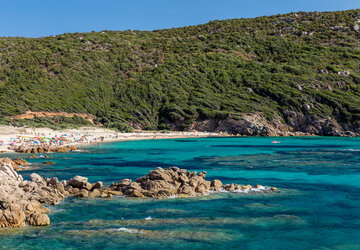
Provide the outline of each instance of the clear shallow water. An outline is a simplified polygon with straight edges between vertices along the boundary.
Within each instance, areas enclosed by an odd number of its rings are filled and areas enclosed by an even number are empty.
[[[199,198],[155,200],[143,200],[122,198],[85,200],[69,198],[54,207],[50,214],[51,226],[47,227],[0,230],[0,247],[5,249],[16,248],[36,249],[41,248],[89,248],[116,249],[122,247],[142,249],[147,248],[199,248],[226,249],[231,248],[254,249],[360,249],[360,138],[277,138],[282,144],[271,144],[272,138],[216,138],[134,141],[99,145],[88,148],[83,152],[76,152],[64,154],[50,154],[56,165],[41,165],[42,159],[28,159],[40,169],[22,173],[26,179],[31,172],[37,172],[43,176],[56,176],[60,179],[68,179],[75,175],[88,176],[90,181],[101,180],[108,184],[124,178],[136,178],[145,174],[153,168],[175,166],[194,171],[208,171],[207,179],[219,178],[224,183],[261,184],[280,188],[281,193],[249,195],[226,193]]]

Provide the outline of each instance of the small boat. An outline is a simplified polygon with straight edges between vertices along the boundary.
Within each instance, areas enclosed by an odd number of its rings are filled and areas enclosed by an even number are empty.
[[[274,140],[270,143],[277,144],[279,144],[281,142]]]

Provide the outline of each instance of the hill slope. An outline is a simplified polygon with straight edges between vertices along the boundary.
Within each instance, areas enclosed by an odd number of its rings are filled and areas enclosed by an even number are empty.
[[[153,129],[161,128],[182,129],[217,130],[253,135],[281,134],[281,131],[299,131],[324,135],[343,135],[345,131],[360,132],[360,9],[340,12],[312,13],[296,13],[251,19],[237,19],[212,22],[202,25],[148,32],[140,31],[75,33],[34,39],[28,38],[0,38],[0,116],[4,117],[34,111],[85,113],[96,115],[101,124],[122,129],[128,125],[138,128]]]

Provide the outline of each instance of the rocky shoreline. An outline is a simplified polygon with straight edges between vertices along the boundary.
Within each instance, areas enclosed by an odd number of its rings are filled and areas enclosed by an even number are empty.
[[[22,146],[14,147],[13,150],[18,153],[31,153],[35,154],[40,153],[61,152],[68,152],[78,150],[78,147],[71,145],[67,145],[65,146],[27,146],[29,147]]]
[[[31,181],[24,180],[13,168],[17,163],[8,158],[0,158],[0,227],[20,227],[25,225],[38,226],[45,226],[50,224],[50,219],[48,215],[49,209],[43,206],[45,204],[55,205],[60,201],[69,196],[81,198],[110,198],[114,195],[121,195],[131,198],[155,198],[160,199],[173,197],[180,198],[200,196],[207,195],[212,192],[221,192],[225,191],[234,192],[279,192],[276,188],[265,187],[258,185],[254,186],[248,185],[231,184],[223,185],[220,180],[215,180],[209,181],[205,180],[206,174],[205,170],[199,174],[175,167],[171,167],[166,169],[158,168],[149,172],[146,176],[141,177],[134,181],[127,179],[120,180],[118,183],[112,183],[109,187],[104,187],[103,183],[99,181],[92,184],[88,182],[88,178],[80,176],[76,176],[69,180],[59,181],[57,177],[49,178],[43,178],[39,175],[33,172],[30,176]]]
[[[327,118],[321,118],[299,112],[291,111],[286,111],[283,118],[277,115],[275,115],[270,121],[264,113],[258,112],[256,113],[242,114],[242,117],[234,117],[230,115],[228,117],[221,119],[206,119],[192,123],[186,130],[209,131],[218,133],[220,132],[232,135],[249,136],[324,136],[347,137],[360,137],[360,130],[359,126],[354,126],[352,127],[337,121],[337,120],[329,117]],[[174,123],[171,128],[175,130],[179,128],[181,124]],[[311,109],[306,104],[303,109]]]
[[[5,136],[0,137],[0,152],[10,152],[40,154],[55,152],[66,152],[78,150],[78,147],[89,145],[91,143],[111,142],[132,140],[180,138],[215,137],[244,136],[268,136],[273,137],[286,136],[324,136],[347,137],[360,137],[360,129],[357,127],[350,127],[338,122],[333,119],[322,119],[302,114],[298,112],[288,111],[285,120],[277,115],[270,120],[262,112],[252,113],[245,113],[240,117],[234,117],[230,115],[226,118],[198,120],[192,123],[184,129],[182,122],[169,124],[170,129],[166,134],[159,131],[139,131],[135,133],[120,133],[110,130],[102,131],[95,136],[97,130],[90,130],[90,128],[83,128],[83,130],[59,131],[54,131],[47,129],[32,130],[41,132],[33,132],[29,134],[29,131],[22,131],[19,127],[17,130],[12,127],[3,129],[8,131]],[[33,134],[47,134],[50,136],[56,136],[56,134],[69,133],[81,135],[83,134],[88,135],[86,131],[92,131],[93,135],[87,141],[76,140],[76,142],[67,144],[55,144],[49,145],[45,143],[38,144],[14,143],[4,142],[10,139],[17,138],[16,134],[19,134],[26,138],[33,136]],[[141,125],[133,124],[133,128],[141,129]],[[185,130],[180,132],[181,128]]]

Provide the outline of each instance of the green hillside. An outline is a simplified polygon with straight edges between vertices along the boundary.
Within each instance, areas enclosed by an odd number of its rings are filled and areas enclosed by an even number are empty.
[[[99,122],[109,127],[123,128],[127,125],[149,129],[168,128],[185,129],[195,121],[210,119],[225,119],[230,116],[234,119],[240,119],[244,113],[262,112],[269,121],[280,115],[285,123],[289,123],[289,111],[294,111],[312,119],[335,119],[344,129],[359,132],[360,122],[360,9],[340,12],[312,13],[296,13],[251,19],[237,19],[212,22],[202,25],[155,31],[111,31],[65,34],[52,37],[34,38],[0,38],[0,115],[5,122],[5,117],[30,111],[58,111],[95,114]]]

